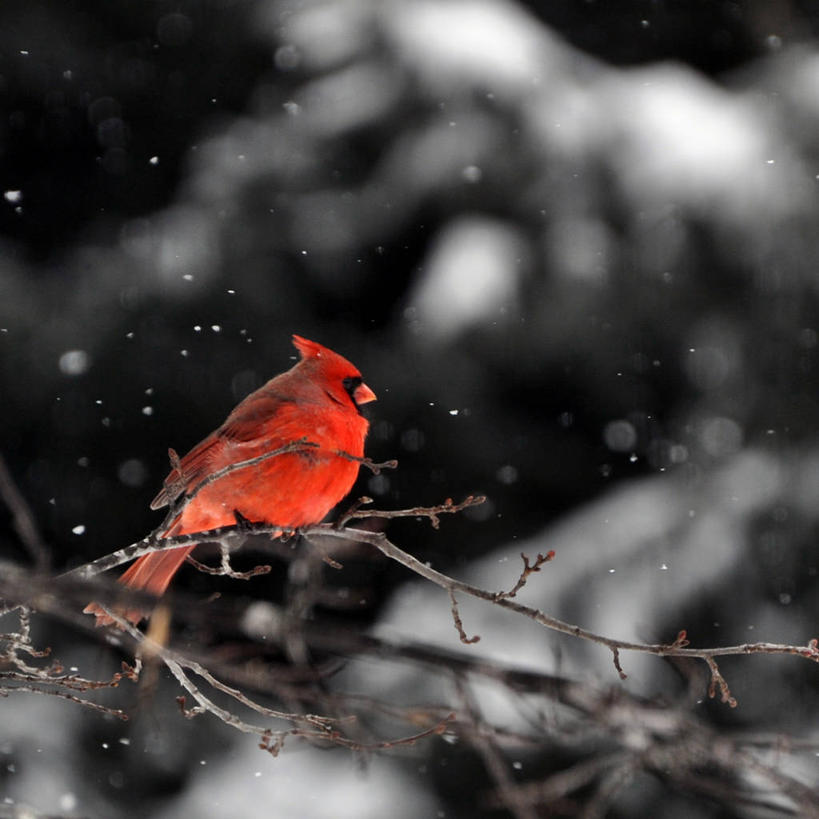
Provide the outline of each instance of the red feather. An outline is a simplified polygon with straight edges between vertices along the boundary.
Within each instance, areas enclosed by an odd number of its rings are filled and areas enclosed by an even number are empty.
[[[150,508],[159,509],[175,501],[183,492],[187,494],[221,469],[276,450],[304,439],[315,446],[271,457],[251,466],[238,468],[202,487],[165,530],[163,537],[198,532],[236,524],[235,511],[248,520],[292,528],[318,523],[350,491],[357,477],[359,464],[338,452],[361,458],[369,422],[360,414],[359,405],[375,399],[375,394],[362,382],[360,372],[345,358],[315,342],[293,335],[293,341],[302,358],[292,369],[275,377],[237,405],[223,424],[185,455],[168,476]],[[194,546],[148,554],[140,558],[120,577],[121,584],[161,595]],[[93,602],[84,611],[96,614],[98,626],[114,622]],[[146,614],[140,611],[127,611],[124,615],[135,624]]]

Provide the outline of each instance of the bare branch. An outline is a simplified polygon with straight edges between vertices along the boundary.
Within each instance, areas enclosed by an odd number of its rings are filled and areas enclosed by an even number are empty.
[[[169,649],[149,638],[116,612],[102,607],[123,631],[135,641],[138,657],[143,655],[161,660],[183,688],[197,702],[193,708],[187,708],[185,696],[176,699],[183,713],[188,719],[208,713],[239,731],[256,735],[280,749],[287,736],[301,736],[327,739],[334,735],[331,719],[310,714],[290,713],[262,706],[239,690],[227,685],[219,680],[201,664]],[[189,675],[188,670],[198,676],[214,689],[230,697],[247,708],[265,717],[290,722],[294,727],[273,732],[269,727],[247,722],[229,710],[218,705],[195,684]]]
[[[374,751],[412,744],[425,737],[443,733],[455,716],[451,713],[431,726],[411,735],[372,743],[367,743],[345,737],[338,729],[339,720],[328,717],[294,712],[289,713],[263,706],[239,690],[220,681],[200,663],[154,642],[114,611],[105,610],[136,643],[139,652],[158,658],[165,664],[183,688],[197,704],[188,709],[185,696],[176,699],[187,719],[208,713],[241,732],[255,734],[261,738],[260,746],[275,755],[280,751],[287,737],[298,737],[325,741],[354,750]],[[243,720],[231,711],[218,705],[197,686],[187,671],[197,675],[209,685],[249,709],[265,717],[290,722],[294,727],[277,731]]]
[[[201,692],[185,672],[181,665],[169,657],[163,657],[166,666],[184,689],[190,694],[197,703],[196,707],[189,709],[185,707],[186,700],[184,696],[177,699],[180,705],[182,712],[188,719],[205,713],[209,713],[218,718],[226,724],[242,732],[255,734],[264,739],[268,745],[272,737],[276,737],[276,748],[280,750],[286,736],[291,736],[298,733],[298,729],[290,729],[273,732],[268,728],[249,723],[241,719],[230,711],[219,706]]]
[[[809,786],[787,775],[785,766],[799,750],[812,751],[811,745],[794,738],[717,735],[699,718],[687,710],[636,698],[622,688],[606,688],[535,671],[519,669],[483,658],[473,650],[458,652],[407,642],[394,643],[322,622],[301,621],[302,638],[310,652],[330,653],[347,659],[361,654],[380,659],[397,659],[438,674],[474,675],[514,707],[525,709],[530,730],[508,731],[477,710],[470,721],[460,707],[456,723],[465,740],[474,742],[496,784],[498,802],[519,817],[529,810],[562,809],[581,815],[602,816],[616,794],[643,770],[683,790],[728,804],[739,804],[809,816],[819,816],[819,799]],[[219,650],[198,657],[167,647],[167,629],[151,625],[147,636],[123,619],[120,646],[131,641],[138,657],[134,670],[124,666],[121,677],[133,679],[139,672],[139,656],[167,666],[184,690],[179,700],[186,716],[227,717],[230,727],[258,737],[259,745],[274,754],[293,738],[365,751],[387,750],[451,730],[453,718],[450,704],[404,705],[359,693],[328,690],[329,677],[316,670],[299,681],[290,671],[275,670],[254,653],[252,662],[236,661]],[[0,595],[12,587],[31,595],[46,611],[83,627],[83,617],[69,615],[72,595],[87,596],[89,584],[78,580],[58,584],[3,564],[0,568]],[[581,747],[594,755],[540,781],[519,782],[505,766],[506,748],[540,748],[564,745],[574,758]],[[240,632],[258,647],[282,646],[289,626],[284,615],[278,615],[266,629]],[[389,730],[395,738],[365,735],[374,713],[414,726],[411,731]],[[561,719],[556,731],[539,717],[542,707],[535,698],[553,703],[570,720]],[[222,627],[241,615],[234,604],[214,605],[207,616],[218,616]],[[586,740],[596,738],[617,749],[608,760],[586,742],[577,745],[578,730]],[[288,702],[287,711],[265,707],[251,691]],[[682,633],[663,649],[688,654],[687,634]],[[48,685],[19,678],[13,685],[36,694]],[[323,537],[351,537],[351,531],[336,532],[327,526],[311,528]],[[62,690],[68,697],[84,698],[79,677],[75,689],[70,679]],[[31,630],[25,621],[14,632],[24,636]],[[763,755],[773,752],[775,761],[767,765]],[[244,708],[257,715],[254,720],[242,716]],[[116,683],[112,681],[90,681],[93,686]],[[190,619],[190,606],[179,612]],[[24,659],[33,655],[26,650],[18,653]],[[51,674],[65,676],[57,666]],[[31,646],[33,653],[47,653]]]
[[[17,684],[12,687],[0,686],[0,697],[6,698],[11,693],[29,693],[53,696],[73,702],[86,708],[106,715],[115,717],[123,721],[128,721],[128,715],[122,710],[102,705],[82,698],[69,692],[58,688],[52,689],[35,685],[21,685]],[[7,679],[6,675],[0,673],[0,683]]]
[[[105,688],[115,688],[126,674],[118,673],[108,680],[90,680],[75,674],[65,674],[62,663],[55,659],[47,665],[33,665],[21,658],[21,654],[35,659],[43,659],[51,655],[51,648],[40,650],[33,646],[30,636],[30,611],[24,607],[17,607],[19,630],[0,633],[0,684],[0,697],[7,697],[13,693],[28,693],[45,694],[69,700],[90,709],[125,720],[129,718],[123,711],[94,703],[80,695],[87,692]]]
[[[380,474],[381,470],[387,468],[396,468],[398,464],[397,460],[393,460],[377,463],[366,457],[356,456],[342,450],[326,450],[305,436],[298,440],[245,460],[230,464],[208,475],[185,494],[181,462],[177,453],[172,448],[168,451],[171,468],[170,478],[165,485],[168,496],[171,500],[169,512],[163,527],[164,528],[205,488],[211,484],[238,470],[255,466],[269,459],[286,454],[307,450],[316,450],[325,454],[339,457],[356,462],[369,469],[375,474]]]
[[[304,537],[318,536],[348,539],[372,545],[386,556],[447,591],[464,593],[514,612],[554,631],[602,645],[612,650],[647,653],[662,657],[673,656],[698,658],[754,654],[792,655],[819,662],[819,644],[815,638],[804,645],[779,644],[763,642],[708,648],[689,648],[686,631],[681,631],[673,643],[641,643],[608,637],[551,616],[536,608],[519,603],[507,593],[486,590],[448,576],[423,563],[391,542],[383,533],[347,527],[340,530],[328,523],[302,528],[298,531]],[[248,526],[231,526],[177,537],[157,538],[152,535],[125,548],[67,572],[61,578],[81,577],[87,578],[147,553],[207,542],[217,542],[234,535],[268,535],[280,533],[282,527],[275,524],[252,524]],[[470,496],[457,505],[449,501],[437,506],[388,511],[362,510],[353,512],[353,517],[428,517],[435,523],[439,514],[458,511],[483,500]]]
[[[482,717],[465,681],[457,675],[455,679],[456,689],[463,705],[462,709],[466,717],[468,726],[467,738],[482,758],[485,767],[495,784],[499,804],[508,809],[515,819],[537,819],[537,812],[527,800],[519,798],[519,790],[509,771],[509,767],[498,746],[494,731],[488,729],[487,723]]]
[[[543,804],[552,807],[557,803],[593,782],[606,772],[624,762],[624,753],[619,749],[616,753],[597,756],[577,763],[566,769],[551,773],[545,780],[517,785],[516,799],[531,805]],[[501,794],[495,794],[491,801],[492,807],[499,807],[504,804]],[[625,761],[632,759],[630,754]]]
[[[400,746],[408,746],[428,737],[444,734],[455,718],[455,714],[451,712],[443,718],[428,728],[413,734],[393,739],[370,743],[364,743],[350,740],[335,733],[332,738],[335,743],[356,751],[373,751],[393,749]]]
[[[14,481],[2,455],[0,455],[0,497],[12,514],[13,524],[22,544],[26,548],[34,563],[36,569],[40,571],[47,571],[51,562],[49,551],[41,536],[31,509]]]
[[[796,655],[819,663],[819,645],[816,639],[812,639],[805,645],[790,645],[758,642],[739,645],[700,649],[686,648],[677,641],[670,644],[648,644],[611,638],[563,621],[548,615],[536,608],[524,605],[497,592],[492,592],[452,578],[428,566],[393,544],[383,533],[347,528],[341,532],[333,530],[329,525],[325,524],[300,531],[306,538],[313,534],[320,534],[353,539],[372,544],[388,557],[400,563],[412,571],[446,590],[462,592],[523,615],[548,628],[568,635],[600,644],[612,649],[626,650],[665,656],[683,656],[699,658],[755,653]]]
[[[185,487],[181,475],[182,470],[181,463],[177,454],[173,449],[169,449],[169,457],[172,468],[171,474],[178,473],[166,486],[168,496],[171,501],[169,505],[169,511],[165,521],[160,528],[165,529],[170,522],[177,517],[184,508],[206,487],[235,471],[254,466],[271,458],[290,453],[310,449],[320,449],[320,445],[309,441],[306,436],[298,440],[278,448],[245,460],[230,464],[210,474],[192,488],[190,492],[184,493]]]
[[[225,539],[239,535],[260,535],[289,537],[294,531],[289,527],[273,522],[233,525],[176,536],[162,537],[166,529],[165,523],[144,538],[116,551],[63,573],[59,578],[89,578],[136,559],[146,554],[211,542],[219,543]],[[450,500],[441,505],[430,507],[418,507],[402,510],[363,510],[354,512],[351,517],[362,518],[374,517],[381,518],[429,517],[437,529],[439,523],[437,515],[458,512],[467,507],[483,503],[486,498],[470,496],[457,505]],[[301,535],[327,534],[327,524],[320,524],[297,530]],[[357,534],[363,530],[343,529],[351,534],[350,538],[365,543]],[[283,450],[264,454],[259,459],[271,457],[275,454],[282,454]],[[238,468],[258,460],[252,459],[233,466]]]

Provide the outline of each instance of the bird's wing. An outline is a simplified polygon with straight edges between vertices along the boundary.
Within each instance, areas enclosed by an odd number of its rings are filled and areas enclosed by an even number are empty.
[[[237,462],[245,458],[234,452],[236,448],[248,450],[247,459],[263,451],[285,445],[294,438],[288,437],[290,409],[295,404],[292,400],[273,394],[253,394],[234,409],[221,427],[201,441],[180,460],[179,469],[173,468],[163,482],[163,487],[151,503],[151,509],[159,509],[170,504],[184,492],[190,492],[211,473],[227,465],[230,461],[225,461],[226,450],[232,450],[231,459]]]

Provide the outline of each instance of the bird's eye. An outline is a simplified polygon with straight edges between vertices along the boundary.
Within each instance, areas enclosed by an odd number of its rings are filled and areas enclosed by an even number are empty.
[[[362,377],[358,376],[356,377],[347,377],[342,380],[342,385],[345,390],[354,401],[354,392],[363,382]]]

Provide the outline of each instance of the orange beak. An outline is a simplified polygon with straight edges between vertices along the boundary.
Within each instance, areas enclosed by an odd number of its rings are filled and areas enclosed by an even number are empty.
[[[353,392],[353,398],[356,404],[359,405],[377,400],[377,396],[365,383],[361,383]]]

